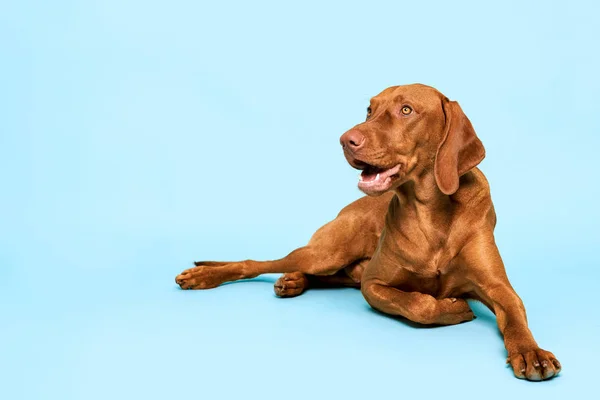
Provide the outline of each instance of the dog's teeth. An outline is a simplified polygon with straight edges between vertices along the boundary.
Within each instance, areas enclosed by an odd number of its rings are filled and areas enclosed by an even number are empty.
[[[378,173],[375,179],[375,180],[379,180],[380,176],[380,174]]]
[[[363,181],[363,177],[362,174],[359,174],[359,181]]]

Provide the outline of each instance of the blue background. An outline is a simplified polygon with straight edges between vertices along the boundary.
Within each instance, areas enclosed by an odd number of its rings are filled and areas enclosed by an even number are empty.
[[[598,367],[600,327],[598,302],[599,264],[598,152],[600,72],[598,6],[591,1],[495,2],[265,2],[131,1],[0,1],[0,316],[0,399],[26,399],[283,398],[476,398],[589,397]],[[294,299],[276,299],[272,289],[276,274],[207,291],[179,291],[173,277],[196,259],[274,259],[305,243],[314,231],[360,194],[356,188],[357,173],[346,164],[337,139],[346,129],[363,120],[369,98],[388,86],[416,82],[431,84],[462,105],[488,150],[481,168],[490,181],[499,220],[496,236],[511,279],[527,308],[531,328],[541,346],[556,353],[565,368],[559,378],[539,384],[516,380],[504,365],[505,353],[492,313],[475,304],[476,321],[447,328],[419,329],[371,311],[357,289],[314,290]]]

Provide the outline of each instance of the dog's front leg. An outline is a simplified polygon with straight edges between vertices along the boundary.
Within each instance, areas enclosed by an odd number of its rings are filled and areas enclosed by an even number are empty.
[[[548,379],[558,374],[561,369],[560,363],[551,352],[541,349],[536,342],[528,326],[525,308],[522,301],[510,284],[492,233],[484,233],[474,239],[462,250],[461,254],[468,269],[468,277],[475,288],[476,294],[485,301],[496,315],[498,326],[503,336],[508,355],[507,362],[511,364],[515,377],[536,381]]]
[[[362,277],[361,291],[366,300],[374,309],[387,314],[403,317],[417,323],[429,325],[451,325],[472,320],[474,315],[465,299],[449,298],[438,299],[428,294],[415,291],[405,291],[400,289],[403,282],[407,282],[410,278],[403,269],[391,264],[389,259],[380,256],[381,253],[376,253],[374,257],[366,267]]]

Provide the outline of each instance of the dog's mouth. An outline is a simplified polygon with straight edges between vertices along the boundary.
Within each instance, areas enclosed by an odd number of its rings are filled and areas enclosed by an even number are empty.
[[[400,177],[400,173],[402,164],[398,164],[390,168],[377,166],[355,159],[351,166],[362,170],[359,176],[358,188],[367,194],[380,193],[388,190],[392,187],[393,181]]]

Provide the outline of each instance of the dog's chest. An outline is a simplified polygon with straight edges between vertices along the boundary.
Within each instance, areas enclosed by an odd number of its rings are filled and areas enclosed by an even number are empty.
[[[409,214],[397,219],[397,223],[389,227],[390,233],[386,239],[389,243],[389,247],[392,248],[397,258],[402,261],[403,265],[417,273],[427,276],[436,276],[444,272],[455,255],[452,249],[452,244],[455,240],[450,230],[441,228],[442,222],[438,225],[430,223],[424,223],[414,218]]]
[[[456,262],[457,248],[456,244],[459,239],[451,229],[444,229],[440,227],[447,221],[440,221],[440,225],[430,223],[424,224],[413,216],[408,213],[403,215],[396,215],[397,224],[387,226],[388,231],[382,242],[382,249],[387,255],[387,259],[394,264],[396,269],[403,271],[399,275],[404,289],[418,291],[431,294],[436,296],[440,293],[447,292],[458,283],[456,274],[457,268]]]
[[[455,259],[455,254],[446,246],[442,245],[434,246],[425,242],[418,243],[414,240],[408,241],[395,241],[398,246],[394,256],[394,267],[399,273],[395,274],[397,281],[391,283],[403,291],[416,291],[429,294],[435,297],[446,297],[454,293],[462,292],[461,288],[464,283]]]

